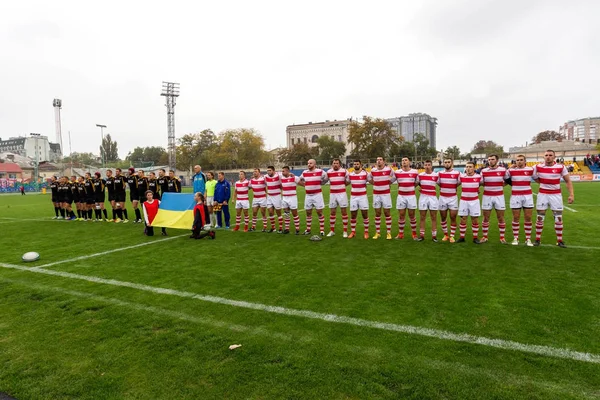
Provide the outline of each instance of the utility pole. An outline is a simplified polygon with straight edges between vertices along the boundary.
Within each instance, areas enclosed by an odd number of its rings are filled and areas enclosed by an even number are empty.
[[[107,127],[106,125],[98,124],[95,125],[100,128],[101,132],[101,147],[100,145],[101,150],[102,168],[105,168],[105,157],[104,140],[103,129]]]
[[[166,82],[162,81],[162,89],[161,96],[165,96],[166,100],[167,114],[168,140],[169,169],[176,170],[176,153],[175,128],[174,109],[176,104],[176,98],[179,97],[180,83]]]

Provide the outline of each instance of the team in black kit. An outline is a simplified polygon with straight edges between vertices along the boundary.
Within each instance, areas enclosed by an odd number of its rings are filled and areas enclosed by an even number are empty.
[[[165,192],[181,192],[181,183],[172,170],[167,176],[164,169],[159,170],[159,177],[152,171],[146,177],[143,169],[136,172],[134,168],[129,168],[126,176],[122,174],[122,169],[116,168],[114,173],[110,169],[106,171],[106,179],[102,178],[100,172],[95,172],[93,178],[90,172],[85,173],[84,177],[53,177],[49,184],[55,215],[53,219],[77,220],[82,221],[102,221],[120,223],[129,223],[128,214],[126,207],[127,189],[129,187],[129,197],[135,213],[135,219],[132,223],[143,223],[141,212],[139,204],[147,200],[145,194],[149,189],[153,194],[155,199],[160,199]],[[112,218],[109,220],[105,202],[107,193],[112,212]],[[76,215],[73,210],[72,204],[75,204]]]

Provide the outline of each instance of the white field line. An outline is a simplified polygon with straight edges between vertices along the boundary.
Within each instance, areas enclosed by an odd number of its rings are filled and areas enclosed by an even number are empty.
[[[157,294],[174,296],[242,308],[289,316],[306,318],[328,322],[344,324],[428,337],[436,339],[475,344],[507,350],[517,351],[551,357],[600,364],[600,354],[580,352],[567,349],[540,345],[525,344],[513,341],[489,338],[428,328],[380,322],[316,312],[268,305],[199,294],[171,289],[156,287],[136,283],[70,273],[61,271],[42,269],[38,267],[28,268],[24,266],[0,263],[0,267],[22,271],[42,274],[120,287],[125,287]]]
[[[578,212],[578,211],[574,209],[567,206],[563,205],[563,208],[569,211],[574,212]],[[535,196],[539,195],[537,193],[533,192],[531,193]]]
[[[179,235],[165,238],[163,239],[146,242],[130,246],[125,247],[121,247],[114,249],[106,251],[83,256],[73,258],[54,262],[42,265],[35,267],[40,269],[66,263],[74,262],[86,259],[114,253],[126,250],[140,247],[154,244],[162,242],[176,239],[184,236],[188,236],[190,234],[182,234],[184,235]]]
[[[567,244],[567,248],[590,250],[600,250],[600,247],[586,246],[568,245]],[[556,245],[546,244],[542,244],[543,247],[557,247]]]
[[[56,220],[47,218],[31,219],[9,219],[7,218],[0,221],[0,224],[11,223],[16,223],[24,221],[27,222],[35,221],[38,222],[58,222],[62,220]]]

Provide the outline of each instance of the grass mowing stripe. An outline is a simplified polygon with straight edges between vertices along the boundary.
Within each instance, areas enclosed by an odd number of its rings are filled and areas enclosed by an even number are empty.
[[[466,334],[460,334],[447,331],[398,324],[386,323],[330,314],[320,313],[307,310],[300,310],[224,298],[158,287],[91,276],[87,276],[60,271],[42,269],[38,267],[29,268],[17,265],[0,263],[0,267],[73,279],[121,287],[125,287],[148,292],[194,299],[214,303],[284,315],[300,317],[324,321],[397,332],[428,337],[437,339],[475,344],[507,350],[517,351],[545,356],[600,364],[600,355],[547,346],[526,344],[508,340],[487,338]]]
[[[131,249],[153,244],[176,239],[184,236],[188,236],[190,234],[182,234],[184,235],[179,235],[149,242],[145,242],[143,243],[125,247],[122,247],[106,251],[78,257],[54,262],[38,266],[37,268],[44,268],[65,263],[73,262],[104,255],[111,254],[117,252]]]

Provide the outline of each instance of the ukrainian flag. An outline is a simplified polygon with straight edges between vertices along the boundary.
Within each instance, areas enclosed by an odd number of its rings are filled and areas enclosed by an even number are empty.
[[[162,197],[158,212],[152,224],[153,227],[160,227],[191,230],[194,219],[193,210],[196,203],[194,200],[194,194],[172,193],[165,193]]]

